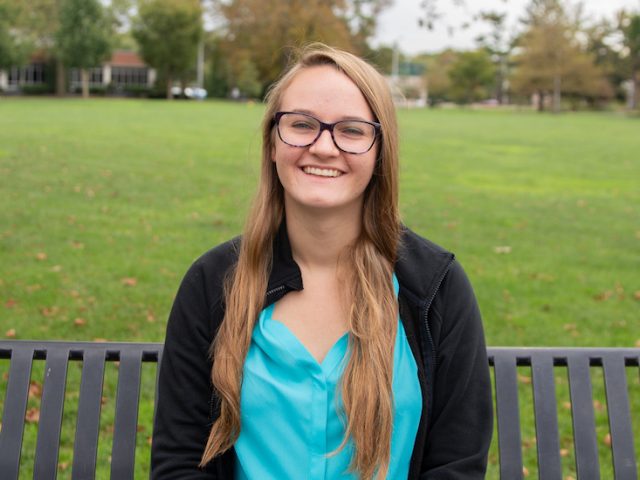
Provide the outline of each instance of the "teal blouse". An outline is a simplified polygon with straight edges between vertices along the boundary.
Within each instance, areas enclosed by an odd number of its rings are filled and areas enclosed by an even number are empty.
[[[351,441],[335,455],[327,456],[341,444],[345,431],[343,419],[338,413],[342,407],[338,385],[347,360],[348,334],[343,335],[333,346],[320,364],[284,324],[272,318],[273,304],[261,311],[245,362],[241,392],[241,432],[235,444],[237,480],[336,479],[357,479],[356,475],[348,471],[353,449]],[[387,479],[407,478],[411,456],[422,409],[422,400],[416,364],[399,317],[395,344],[392,388],[394,397],[394,410],[390,466]],[[397,296],[398,284],[394,274],[394,286]]]

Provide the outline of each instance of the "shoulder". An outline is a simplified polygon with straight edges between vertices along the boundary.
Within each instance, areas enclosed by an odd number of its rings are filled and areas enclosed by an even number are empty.
[[[395,269],[400,285],[412,295],[423,301],[434,295],[454,261],[454,254],[431,241],[417,234],[408,228],[403,226],[401,239]]]
[[[185,294],[189,296],[195,294],[206,299],[208,304],[213,305],[220,302],[223,294],[223,285],[228,274],[237,261],[240,244],[240,237],[236,237],[210,249],[194,261],[187,271],[184,277],[178,293],[178,297]]]

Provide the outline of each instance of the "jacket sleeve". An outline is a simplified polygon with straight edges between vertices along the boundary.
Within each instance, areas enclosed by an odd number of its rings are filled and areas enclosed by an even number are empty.
[[[151,463],[151,479],[156,480],[170,479],[193,480],[216,479],[212,461],[203,470],[198,465],[206,443],[211,423],[212,386],[210,380],[211,362],[208,351],[213,337],[211,309],[212,300],[207,292],[204,268],[197,261],[188,271],[178,291],[169,317],[162,359],[160,367],[157,403],[152,444]]]
[[[454,260],[434,300],[429,314],[436,354],[430,422],[427,427],[427,438],[425,446],[422,480],[470,479],[485,479],[488,451],[493,430],[491,385],[483,331],[479,309],[471,286],[461,266]]]

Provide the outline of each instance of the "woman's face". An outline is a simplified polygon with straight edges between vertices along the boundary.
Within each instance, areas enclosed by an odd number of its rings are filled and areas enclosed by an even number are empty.
[[[365,190],[371,179],[375,165],[377,153],[376,144],[364,154],[344,153],[336,147],[328,130],[324,130],[315,143],[307,147],[295,147],[284,143],[276,132],[272,152],[272,159],[275,164],[279,179],[284,188],[286,208],[319,209],[333,209],[337,211],[351,211],[355,214],[360,214]],[[343,120],[354,120],[375,121],[373,114],[360,90],[347,76],[328,64],[302,69],[294,78],[282,95],[279,111],[306,113],[325,123],[332,123]]]

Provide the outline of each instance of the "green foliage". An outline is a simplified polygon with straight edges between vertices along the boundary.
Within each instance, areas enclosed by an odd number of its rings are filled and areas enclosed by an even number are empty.
[[[449,70],[449,76],[451,83],[451,95],[454,100],[461,103],[469,103],[485,99],[489,97],[495,76],[495,67],[491,60],[487,51],[483,49],[474,51],[461,52]]]
[[[23,47],[20,42],[19,38],[16,38],[14,26],[18,16],[18,9],[10,2],[0,1],[0,69],[22,64],[25,58],[25,52]]]
[[[512,88],[515,93],[522,95],[538,94],[540,111],[544,108],[544,98],[552,94],[554,111],[560,111],[561,94],[566,94],[573,97],[586,97],[592,99],[606,99],[614,95],[601,67],[595,64],[593,53],[588,51],[578,40],[579,24],[571,21],[558,0],[532,0],[528,10],[528,28],[521,36],[518,43],[519,53],[515,59],[516,67],[511,79]]]
[[[221,48],[230,66],[229,88],[238,87],[241,80],[246,88],[254,89],[254,69],[255,80],[260,82],[262,93],[277,78],[288,62],[292,49],[313,42],[322,42],[364,55],[368,53],[367,41],[374,32],[377,14],[390,4],[389,0],[278,0],[266,2],[261,0],[216,1],[218,11],[225,22],[221,30],[224,34]]]
[[[451,68],[458,58],[459,52],[448,49],[440,53],[422,56],[415,59],[425,64],[425,76],[428,89],[429,101],[432,105],[444,102],[452,101],[451,90],[451,82],[449,74]]]
[[[139,16],[134,20],[133,35],[139,45],[142,56],[147,64],[157,69],[166,80],[167,86],[167,97],[171,97],[170,91],[173,81],[183,78],[195,65],[197,54],[197,48],[203,34],[202,19],[202,9],[199,0],[141,0],[139,7]]]
[[[111,25],[99,0],[62,0],[59,13],[60,25],[55,37],[58,52],[61,59],[66,66],[87,69],[101,65],[104,60],[108,58],[111,49],[110,45]]]
[[[229,86],[230,68],[228,60],[221,52],[221,40],[218,38],[212,38],[207,45],[207,51],[208,64],[207,69],[208,73],[205,77],[205,83],[209,98],[224,98],[228,96],[229,92]]]
[[[627,24],[623,27],[624,43],[628,50],[628,54],[632,81],[634,85],[633,92],[634,93],[629,106],[634,109],[640,104],[640,14],[634,14],[629,17]]]

